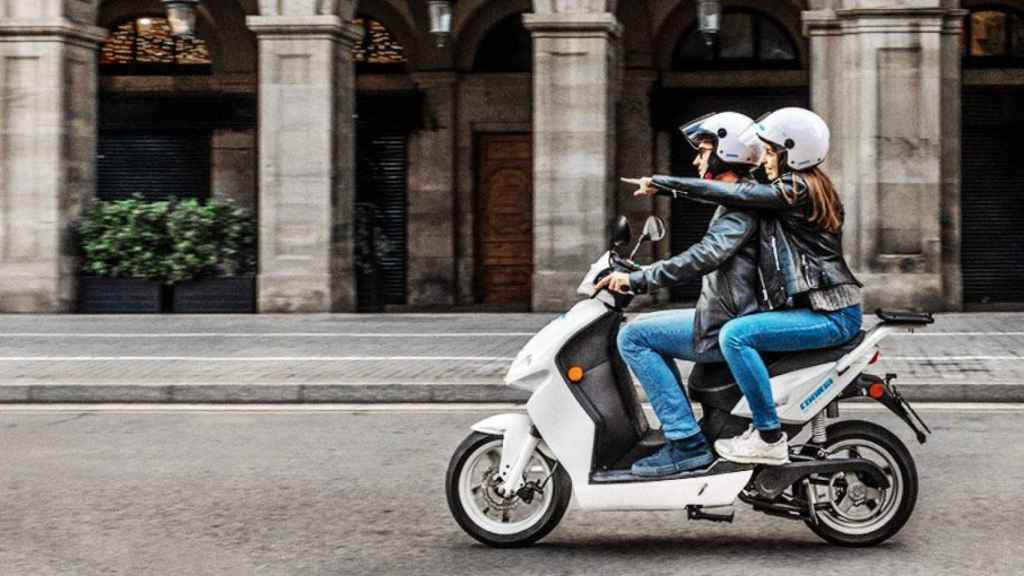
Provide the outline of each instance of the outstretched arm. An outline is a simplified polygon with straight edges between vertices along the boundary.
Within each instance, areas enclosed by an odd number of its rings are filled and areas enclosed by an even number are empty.
[[[673,286],[701,276],[716,269],[736,253],[756,230],[757,218],[747,212],[731,211],[723,214],[714,220],[701,241],[676,256],[655,263],[629,275],[630,288],[637,293],[645,293],[660,288]]]
[[[739,209],[782,210],[798,205],[806,201],[807,196],[805,188],[790,176],[779,179],[771,184],[762,184],[750,182],[729,183],[718,181],[657,175],[651,178],[651,184],[662,194],[708,202]]]

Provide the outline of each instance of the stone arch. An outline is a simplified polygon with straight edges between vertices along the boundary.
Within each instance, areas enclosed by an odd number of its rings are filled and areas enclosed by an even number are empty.
[[[656,47],[653,42],[654,36],[649,2],[643,2],[636,5],[619,4],[617,16],[625,31],[621,39],[624,51],[625,65],[629,68],[637,67],[644,68],[654,68],[654,55],[656,51]]]
[[[1024,12],[1024,0],[961,0],[961,8],[968,10],[974,10],[982,8],[996,8],[1001,7],[1016,10],[1020,12]]]
[[[406,72],[412,72],[419,69],[421,64],[420,58],[421,52],[419,48],[421,35],[417,33],[415,24],[398,8],[386,0],[380,0],[376,2],[366,2],[355,12],[354,16],[362,15],[376,20],[385,26],[388,30],[402,45],[405,50],[405,56],[407,61]]]
[[[768,15],[782,26],[795,43],[799,53],[801,67],[806,69],[809,61],[809,45],[802,32],[801,10],[805,9],[804,1],[796,0],[775,0],[776,9],[772,11],[772,6],[766,6],[764,0],[726,0],[723,4],[723,8],[741,8]],[[671,69],[673,55],[676,47],[682,36],[695,21],[695,1],[681,1],[664,20],[656,25],[652,38],[656,38],[654,59],[657,67],[662,70]]]
[[[618,0],[534,0],[534,12],[541,14],[566,13],[601,13],[606,12],[615,13],[617,9]]]
[[[298,16],[329,15],[338,16],[347,21],[353,19],[357,6],[357,0],[258,0],[258,14],[262,16]],[[257,0],[239,0],[251,5]]]
[[[474,11],[463,15],[460,28],[456,34],[453,25],[453,51],[456,56],[455,68],[459,70],[466,71],[472,70],[477,51],[481,43],[493,26],[505,18],[518,12],[531,12],[531,0],[504,0],[500,2],[487,2],[477,0]]]
[[[213,58],[213,68],[215,72],[255,72],[257,65],[257,51],[256,36],[246,27],[244,10],[237,0],[203,0],[197,13],[197,35],[204,39],[210,48]],[[102,3],[97,19],[99,25],[106,28],[132,17],[148,14],[159,14],[165,12],[160,0],[107,0]]]

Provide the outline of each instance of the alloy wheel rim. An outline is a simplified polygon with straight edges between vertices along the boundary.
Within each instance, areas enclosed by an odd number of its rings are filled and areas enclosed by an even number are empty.
[[[503,535],[517,534],[534,526],[546,513],[552,502],[552,482],[548,481],[542,492],[536,492],[531,502],[527,503],[517,496],[506,498],[497,493],[495,478],[500,462],[502,441],[497,439],[481,446],[472,453],[461,470],[459,480],[459,498],[463,509],[474,524],[491,533]],[[524,472],[526,480],[542,483],[551,476],[553,469],[544,458],[535,452]]]
[[[830,478],[827,487],[812,484],[811,489],[815,491],[816,501],[830,501],[830,507],[817,513],[819,521],[833,529],[846,534],[861,535],[876,531],[893,518],[903,500],[906,488],[896,459],[889,451],[876,443],[865,439],[853,439],[842,441],[828,448],[829,457],[863,458],[872,461],[882,469],[890,484],[889,488],[873,488],[863,483],[856,473],[850,472],[837,473]]]

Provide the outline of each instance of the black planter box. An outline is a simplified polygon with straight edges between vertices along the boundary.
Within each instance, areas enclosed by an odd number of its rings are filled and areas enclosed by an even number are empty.
[[[245,277],[231,277],[204,279],[188,281],[177,284],[173,287],[173,312],[190,314],[213,313],[235,314],[254,313],[256,309],[255,277],[247,276]]]
[[[141,279],[121,278],[111,278],[91,276],[79,276],[78,309],[79,313],[104,314],[133,314],[160,313],[164,308],[164,286],[159,282]]]

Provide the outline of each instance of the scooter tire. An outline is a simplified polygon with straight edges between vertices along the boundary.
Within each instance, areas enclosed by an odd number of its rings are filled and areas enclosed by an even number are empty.
[[[804,522],[817,535],[827,542],[844,547],[868,547],[876,545],[890,538],[900,531],[909,519],[914,509],[918,493],[918,476],[914,459],[905,445],[895,434],[883,427],[873,423],[864,421],[843,421],[828,427],[826,432],[828,440],[824,446],[827,449],[848,441],[865,440],[871,442],[885,451],[891,456],[899,475],[898,480],[901,484],[900,500],[893,515],[876,529],[863,533],[854,533],[837,529],[821,519],[817,522],[810,520]]]
[[[501,440],[501,436],[476,432],[472,432],[456,449],[450,461],[446,476],[446,493],[448,506],[455,520],[464,531],[479,542],[495,548],[507,548],[526,547],[538,541],[549,533],[559,524],[569,505],[572,494],[572,484],[567,472],[555,462],[540,454],[554,470],[546,488],[552,491],[551,495],[552,501],[543,515],[528,528],[512,534],[499,534],[485,529],[474,522],[463,507],[459,492],[462,471],[471,456],[483,446],[496,440]]]

